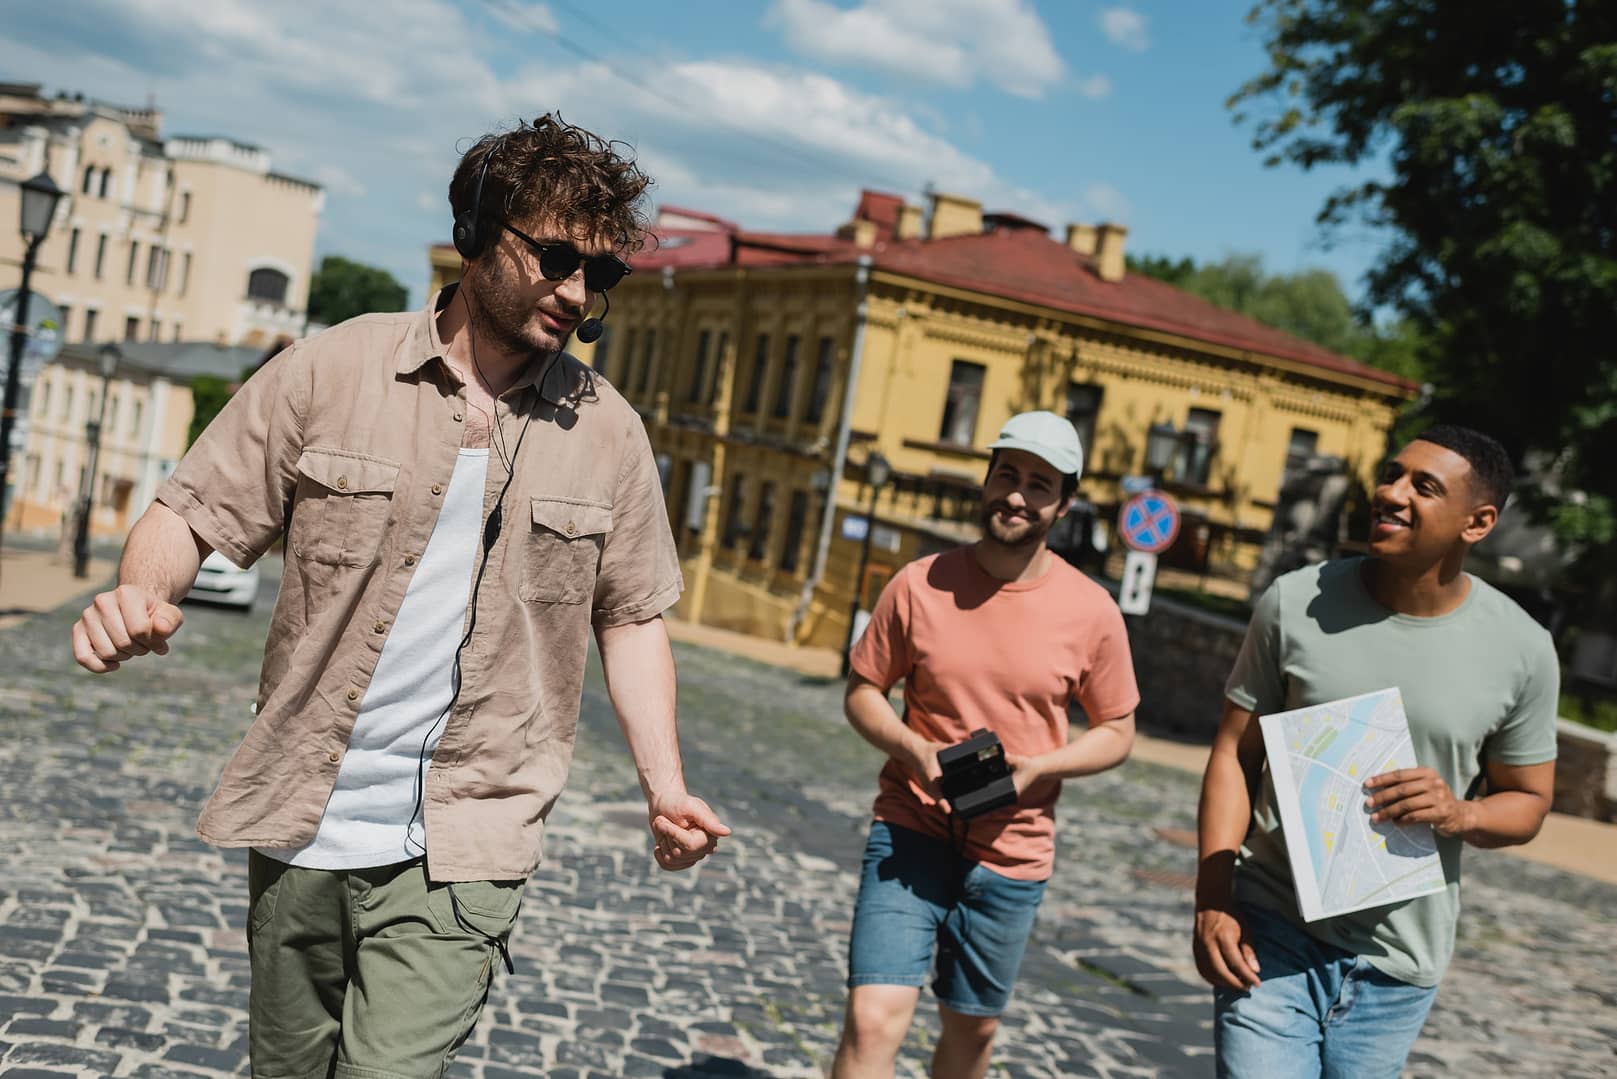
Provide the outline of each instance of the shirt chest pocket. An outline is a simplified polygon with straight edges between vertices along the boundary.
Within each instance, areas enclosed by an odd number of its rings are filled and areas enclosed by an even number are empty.
[[[524,538],[522,575],[519,596],[525,602],[583,603],[591,599],[604,544],[613,527],[612,507],[604,503],[562,498],[532,498],[530,530]]]
[[[345,451],[309,448],[302,453],[296,465],[299,474],[288,544],[296,557],[319,564],[355,567],[369,565],[377,555],[385,529],[400,468],[400,463]]]

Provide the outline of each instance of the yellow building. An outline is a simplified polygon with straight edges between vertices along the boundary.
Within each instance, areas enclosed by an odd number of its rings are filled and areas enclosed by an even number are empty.
[[[315,237],[325,195],[318,184],[272,172],[268,152],[223,136],[162,136],[160,113],[152,109],[130,109],[67,96],[42,97],[36,84],[0,84],[0,290],[17,285],[23,243],[18,231],[18,183],[45,170],[64,192],[49,236],[41,248],[31,287],[64,309],[66,341],[202,341],[260,347],[303,332]]]
[[[1335,455],[1368,484],[1394,417],[1415,386],[1125,270],[1122,227],[1073,225],[1059,242],[1041,225],[1011,213],[986,214],[970,199],[938,193],[926,213],[893,196],[866,191],[852,220],[830,235],[752,233],[711,215],[664,207],[656,225],[660,246],[631,260],[636,271],[614,291],[609,327],[591,362],[642,411],[658,456],[687,578],[676,616],[793,642],[840,648],[845,637],[863,536],[870,534],[872,556],[859,592],[866,609],[889,576],[906,560],[976,538],[976,502],[992,439],[1010,414],[1038,407],[1067,415],[1078,429],[1088,457],[1080,492],[1107,516],[1115,514],[1125,478],[1148,474],[1180,500],[1187,523],[1167,560],[1233,570],[1251,567],[1287,467],[1314,454]],[[894,468],[870,522],[864,463],[878,449]]]

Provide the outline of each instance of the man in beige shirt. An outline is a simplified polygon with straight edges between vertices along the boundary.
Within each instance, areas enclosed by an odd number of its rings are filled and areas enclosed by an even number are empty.
[[[706,804],[686,792],[676,735],[674,664],[661,616],[682,586],[656,470],[640,418],[608,383],[563,350],[569,335],[598,336],[591,308],[629,269],[616,255],[639,247],[646,176],[601,138],[548,116],[472,146],[449,186],[464,274],[417,313],[365,315],[293,345],[253,375],[186,456],[128,538],[117,589],[97,595],[72,631],[77,662],[100,674],[147,652],[166,653],[202,558],[214,549],[247,566],[285,533],[286,569],[271,625],[253,722],[201,814],[198,833],[219,846],[250,846],[251,1043],[254,1075],[438,1076],[473,1027],[517,912],[523,883],[539,862],[544,821],[564,785],[574,742],[589,633],[595,633],[611,698],[642,782],[658,865],[676,871],[701,861],[729,831]]]

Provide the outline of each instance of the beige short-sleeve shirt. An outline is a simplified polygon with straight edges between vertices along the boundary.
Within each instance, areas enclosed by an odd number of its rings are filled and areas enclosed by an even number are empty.
[[[451,293],[446,289],[416,313],[364,315],[293,345],[254,374],[204,432],[157,494],[204,540],[239,564],[250,565],[285,533],[286,566],[266,645],[255,718],[200,815],[198,834],[221,846],[300,847],[316,834],[363,697],[416,565],[434,528],[463,438],[467,404],[463,385],[446,363],[434,316]],[[543,821],[563,787],[572,754],[591,628],[645,620],[666,611],[683,585],[657,472],[641,419],[608,382],[571,355],[535,367],[496,403],[501,433],[490,459],[482,509],[486,518],[507,478],[500,445],[514,457],[513,476],[477,599],[472,639],[461,655],[462,686],[427,773],[423,800],[429,874],[436,880],[513,879],[528,876],[540,860]]]

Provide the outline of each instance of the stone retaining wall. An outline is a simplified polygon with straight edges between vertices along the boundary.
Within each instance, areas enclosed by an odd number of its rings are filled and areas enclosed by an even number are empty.
[[[1137,719],[1142,732],[1206,744],[1211,741],[1221,715],[1223,687],[1245,634],[1245,625],[1238,620],[1205,612],[1179,602],[1157,597],[1145,616],[1125,616],[1142,697]],[[1558,755],[1554,807],[1557,811],[1603,821],[1617,821],[1617,736],[1562,719],[1558,721]]]

